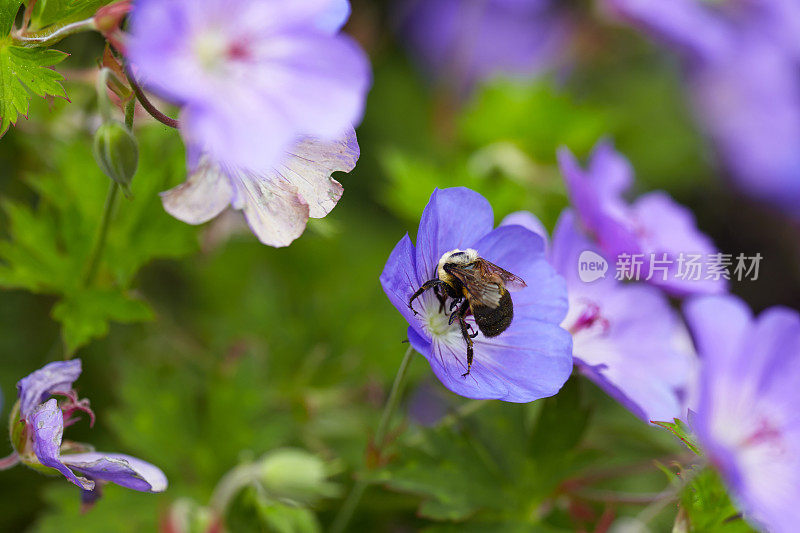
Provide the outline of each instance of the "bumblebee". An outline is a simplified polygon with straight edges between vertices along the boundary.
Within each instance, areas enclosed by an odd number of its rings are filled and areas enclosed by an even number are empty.
[[[497,337],[509,327],[513,318],[513,304],[509,291],[519,290],[528,286],[521,278],[480,257],[475,249],[457,250],[446,252],[440,259],[437,268],[437,278],[425,282],[411,297],[408,306],[417,314],[413,307],[413,301],[432,287],[440,303],[439,313],[445,311],[447,297],[451,298],[449,309],[449,325],[457,320],[467,347],[467,371],[462,377],[469,376],[473,359],[473,339],[478,335],[466,321],[466,317],[471,313],[481,333],[486,337]]]

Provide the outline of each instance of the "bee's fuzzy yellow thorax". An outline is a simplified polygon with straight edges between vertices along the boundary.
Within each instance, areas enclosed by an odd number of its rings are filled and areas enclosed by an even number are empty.
[[[437,274],[439,279],[444,282],[452,285],[454,280],[453,276],[446,272],[444,268],[444,264],[467,264],[473,262],[479,258],[478,254],[476,250],[469,248],[464,250],[457,249],[446,252],[440,259],[437,268]]]

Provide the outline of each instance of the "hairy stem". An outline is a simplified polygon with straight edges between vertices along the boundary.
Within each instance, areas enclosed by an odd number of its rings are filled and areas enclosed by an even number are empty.
[[[14,43],[22,46],[31,47],[45,47],[50,46],[71,35],[87,31],[92,31],[97,30],[92,17],[84,20],[67,24],[56,24],[43,31],[30,33],[24,32],[18,32],[11,37]]]
[[[153,103],[149,100],[140,86],[139,86],[134,77],[129,70],[126,70],[126,75],[133,91],[139,101],[143,107],[153,118],[166,125],[173,128],[179,128],[179,121],[166,115],[157,109]]]
[[[397,373],[375,434],[373,443],[379,455],[384,446],[391,419],[397,407],[409,365],[413,356],[413,348],[409,346],[404,356]],[[347,527],[360,502],[365,491],[369,484],[362,470],[344,501],[331,527],[331,533],[342,533]]]
[[[99,228],[98,236],[93,247],[83,281],[83,287],[90,287],[94,281],[106,243],[111,218],[118,193],[119,187],[116,182],[111,181],[105,202]]]

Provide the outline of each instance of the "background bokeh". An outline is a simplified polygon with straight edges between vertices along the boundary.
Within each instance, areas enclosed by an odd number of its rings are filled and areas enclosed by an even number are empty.
[[[739,195],[728,184],[711,147],[699,132],[687,103],[676,60],[631,30],[613,22],[590,2],[565,2],[579,30],[569,46],[568,64],[530,80],[495,79],[482,83],[467,95],[454,95],[425,75],[399,41],[392,5],[356,0],[347,30],[359,39],[373,60],[374,84],[358,134],[362,156],[354,172],[337,176],[346,189],[341,202],[326,219],[312,221],[304,235],[287,249],[264,247],[232,217],[195,229],[162,213],[156,192],[182,182],[184,154],[177,133],[139,116],[137,130],[143,160],[133,186],[135,201],[120,205],[109,245],[110,269],[130,276],[133,293],[152,307],[152,320],[136,325],[113,324],[108,335],[79,350],[85,368],[76,388],[91,400],[99,421],[91,431],[84,421],[68,429],[70,438],[94,443],[98,449],[131,453],[161,466],[171,482],[168,492],[154,496],[108,486],[99,505],[82,515],[76,487],[20,467],[0,473],[0,531],[152,531],[181,497],[205,504],[220,477],[239,463],[285,445],[304,448],[331,462],[335,480],[346,488],[357,468],[404,350],[405,324],[384,296],[377,280],[389,252],[406,231],[415,234],[418,218],[434,187],[467,186],[483,194],[493,205],[497,222],[511,211],[530,209],[550,227],[568,200],[554,160],[557,147],[566,145],[583,158],[599,138],[611,138],[636,168],[636,192],[663,188],[694,211],[700,226],[725,253],[763,254],[760,279],[732,285],[756,311],[777,303],[800,309],[800,250],[797,228],[779,213]],[[432,518],[459,519],[475,515],[523,523],[534,506],[552,495],[555,485],[583,470],[680,456],[682,449],[666,432],[644,425],[584,380],[559,399],[528,405],[494,403],[458,417],[455,423],[427,430],[409,420],[394,443],[393,464],[375,474],[382,488],[370,488],[356,518],[356,527],[380,531],[399,531],[431,526]],[[58,46],[72,55],[60,67],[71,102],[34,100],[30,116],[0,140],[0,198],[34,206],[40,203],[36,185],[60,187],[66,206],[60,213],[91,229],[97,224],[107,183],[92,160],[90,139],[97,120],[91,72],[103,48],[99,37],[80,34]],[[15,381],[62,353],[59,326],[51,317],[54,298],[19,290],[0,291],[0,384],[4,417],[15,400]],[[606,482],[608,488],[651,493],[664,487],[664,474],[648,466]],[[455,411],[470,403],[439,389],[421,356],[412,362],[409,395],[422,385],[433,387],[445,410]],[[574,529],[574,510],[556,505],[543,532]],[[247,518],[255,512],[244,494],[231,524],[233,530],[263,530]],[[322,524],[331,520],[339,501],[329,497],[316,506]],[[642,506],[620,503],[615,513],[635,515]],[[589,504],[587,524],[597,520],[604,506]],[[10,235],[9,215],[0,215],[0,238]],[[430,480],[429,463],[443,468],[440,480]],[[574,453],[546,457],[561,446],[575,446]],[[554,422],[538,416],[543,404],[555,414]],[[672,524],[667,512],[656,524]]]

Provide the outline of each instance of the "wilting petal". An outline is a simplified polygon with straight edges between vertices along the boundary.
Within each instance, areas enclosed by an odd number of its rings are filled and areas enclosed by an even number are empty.
[[[233,194],[230,178],[215,164],[206,156],[188,175],[186,182],[161,194],[162,201],[164,208],[169,214],[182,221],[191,224],[201,224],[217,216],[230,204]]]
[[[43,465],[54,469],[60,472],[70,481],[84,490],[92,490],[95,484],[91,480],[76,476],[60,459],[60,450],[63,433],[63,416],[56,399],[51,399],[42,404],[30,415],[28,423],[33,432],[33,450],[39,461]]]
[[[293,185],[309,207],[309,217],[314,218],[322,218],[333,209],[343,193],[343,186],[331,177],[334,171],[349,172],[354,169],[360,153],[354,129],[350,129],[344,136],[335,141],[324,141],[307,137],[298,142],[284,157],[281,164],[271,173],[266,173],[265,178],[270,181],[285,181]]]
[[[71,391],[73,382],[81,375],[81,362],[79,358],[68,361],[58,361],[50,363],[18,381],[17,387],[20,404],[20,417],[25,420],[35,408],[56,392],[65,393]]]
[[[493,212],[489,202],[478,193],[462,187],[444,189],[435,189],[421,217],[416,242],[416,270],[420,280],[426,281],[436,277],[436,267],[441,257],[445,252],[455,249],[465,249],[492,230],[493,226]]]
[[[166,489],[168,484],[167,479],[163,472],[155,466],[140,459],[122,454],[89,452],[78,454],[69,454],[61,456],[61,461],[69,467],[80,472],[90,479],[112,482],[118,485],[131,489],[144,492],[162,492]]]
[[[271,182],[254,175],[243,175],[239,180],[238,198],[242,205],[233,206],[242,209],[249,226],[253,232],[263,244],[278,247],[288,246],[304,232],[309,216],[309,206],[300,195],[295,187],[285,182]]]

